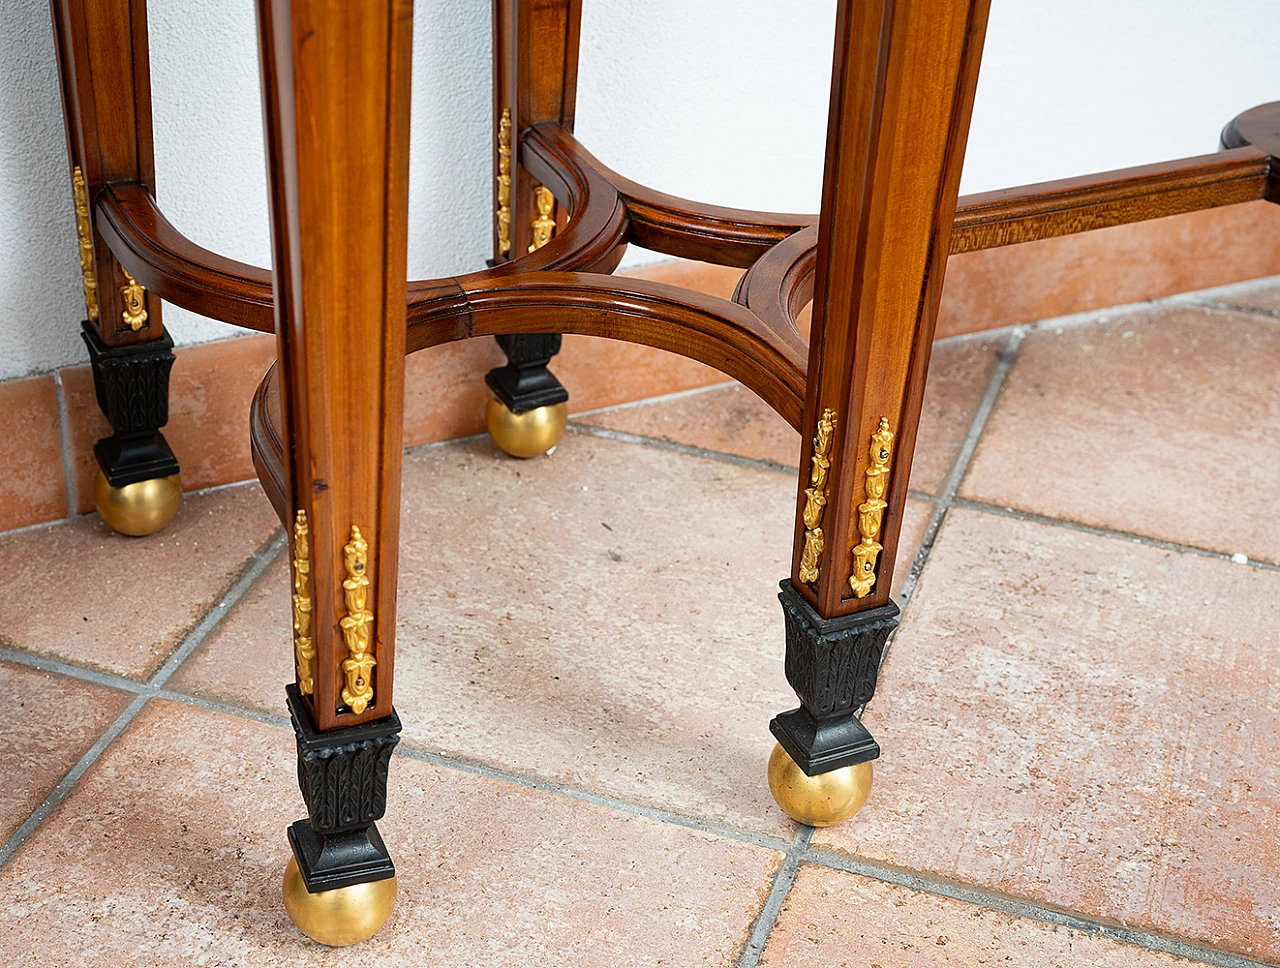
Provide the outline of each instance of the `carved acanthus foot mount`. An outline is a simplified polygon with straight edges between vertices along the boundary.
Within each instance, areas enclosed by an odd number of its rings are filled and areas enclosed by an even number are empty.
[[[172,338],[167,334],[150,342],[109,348],[87,323],[82,334],[89,352],[98,404],[114,430],[113,436],[97,441],[94,450],[104,475],[113,487],[122,487],[140,481],[173,475],[179,472],[178,463],[159,429],[168,422],[169,374],[175,359]]]
[[[402,725],[394,712],[387,718],[351,727],[321,732],[314,730],[308,709],[296,685],[287,686],[288,705],[298,744],[298,779],[310,818],[293,823],[287,833],[307,891],[313,893],[332,890],[395,876],[394,865],[374,823],[385,814],[387,776],[392,752]]]
[[[169,374],[175,359],[172,340],[167,333],[149,342],[109,348],[86,321],[82,334],[89,352],[98,404],[115,432],[95,443],[94,450],[100,469],[93,492],[101,517],[118,533],[145,536],[161,529],[174,517],[181,503],[182,491],[178,463],[160,430],[168,421]]]
[[[779,596],[784,612],[786,632],[785,674],[800,700],[800,708],[776,716],[770,724],[770,730],[791,759],[810,777],[877,758],[881,749],[854,714],[873,697],[885,641],[897,624],[898,608],[892,602],[865,611],[829,619],[821,617],[789,581],[783,581]]]

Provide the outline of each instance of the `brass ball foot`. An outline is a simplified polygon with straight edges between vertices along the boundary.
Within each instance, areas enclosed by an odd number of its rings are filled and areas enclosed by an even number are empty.
[[[525,459],[545,454],[559,443],[564,433],[567,421],[567,404],[561,403],[551,406],[541,407],[519,414],[514,413],[495,397],[491,397],[486,407],[486,424],[488,432],[496,445],[510,456]]]
[[[873,769],[870,761],[809,777],[780,745],[775,745],[768,764],[768,778],[770,789],[778,805],[795,821],[815,827],[830,826],[852,817],[867,801],[872,783]]]
[[[94,498],[101,518],[116,532],[132,536],[150,535],[162,529],[175,517],[181,503],[183,491],[179,474],[142,481],[120,487],[113,487],[100,469],[94,481]]]
[[[368,939],[380,929],[391,914],[397,894],[397,881],[395,877],[312,894],[308,892],[295,858],[291,857],[284,873],[283,892],[285,906],[290,918],[303,934],[319,943],[334,947],[351,945]]]

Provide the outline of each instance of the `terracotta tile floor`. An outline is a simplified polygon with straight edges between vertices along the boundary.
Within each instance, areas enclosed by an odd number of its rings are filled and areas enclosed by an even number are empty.
[[[1280,386],[1280,280],[938,344],[894,586],[906,612],[865,719],[885,747],[869,806],[851,823],[819,832],[794,825],[771,803],[764,781],[769,716],[790,705],[775,587],[788,568],[797,435],[734,384],[582,416],[551,458],[514,463],[475,438],[406,454],[397,697],[406,732],[394,760],[384,833],[400,869],[401,901],[387,928],[365,946],[335,952],[306,942],[285,919],[279,895],[287,823],[301,815],[281,685],[291,675],[286,566],[271,511],[255,485],[191,494],[175,526],[148,540],[118,539],[92,518],[0,536],[0,559],[24,595],[0,595],[0,687],[11,702],[0,735],[0,965],[811,966],[1280,964]]]

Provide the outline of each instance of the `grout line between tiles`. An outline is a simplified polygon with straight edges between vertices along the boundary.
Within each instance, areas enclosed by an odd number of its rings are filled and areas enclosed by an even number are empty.
[[[74,515],[78,506],[78,498],[72,462],[69,422],[65,391],[60,369],[54,369],[53,376],[59,417],[60,437],[67,503],[68,516]]]
[[[0,646],[0,660],[138,694],[136,701],[156,697],[284,728],[291,727],[287,717],[165,688],[164,684],[199,646],[279,553],[284,544],[282,532],[276,532],[253,556],[236,582],[146,683]],[[783,852],[790,848],[786,840],[705,819],[686,816],[578,789],[538,777],[515,773],[474,761],[433,753],[401,745],[396,754],[439,766],[547,792],[588,803]],[[35,829],[36,823],[22,828],[26,835]],[[114,737],[119,731],[114,725],[107,732]]]
[[[242,479],[210,485],[206,487],[190,490],[184,490],[184,498],[188,496],[200,496],[246,486],[261,485],[256,477]],[[89,514],[95,513],[90,510]]]
[[[943,520],[953,507],[985,511],[1050,526],[1132,541],[1160,548],[1229,561],[1234,560],[1230,554],[1162,540],[1134,533],[1096,527],[1072,521],[961,498],[956,495],[990,413],[980,407],[941,496],[910,489],[907,493],[908,498],[936,505],[923,541],[899,597],[899,605],[904,611],[927,560]],[[570,423],[573,432],[621,442],[670,450],[698,457],[792,475],[796,473],[796,468],[770,461],[751,458],[593,426],[576,426]],[[998,398],[999,386],[991,393],[997,376],[1002,386],[1008,371],[1001,363],[989,386],[983,405]],[[1279,565],[1250,558],[1246,564],[1260,569],[1280,571]]]
[[[916,557],[900,591],[898,602],[900,609],[905,613],[947,514],[955,501],[958,491],[1009,373],[1017,360],[1022,342],[1031,327],[1023,325],[1011,328],[999,352],[999,360],[954,464],[931,516]],[[888,654],[890,643],[886,647],[882,663]]]
[[[1092,535],[1122,540],[1147,546],[1250,566],[1260,570],[1280,572],[1280,565],[1250,558],[1245,561],[1236,561],[1232,555],[1194,546],[1184,545],[1134,533],[1099,527],[969,499],[957,498],[952,503],[953,507],[983,512],[1035,523],[1062,528]]]
[[[796,475],[798,471],[796,467],[767,460],[750,458],[724,452],[710,450],[657,438],[647,437],[587,424],[578,424],[571,421],[567,428],[575,434],[589,436],[625,443],[641,445],[736,465]]]
[[[96,512],[90,512],[83,514],[73,512],[64,517],[17,527],[0,533],[0,538],[5,538],[43,529],[49,529],[85,517]]]
[[[532,775],[516,773],[475,761],[442,754],[436,754],[402,745],[396,749],[396,755],[442,767],[505,782],[630,814],[783,852],[790,850],[792,846],[782,839],[702,818],[692,817],[584,790]]]
[[[160,694],[162,686],[203,641],[280,552],[284,544],[284,534],[278,528],[265,543],[253,552],[238,578],[188,634],[180,645],[144,684],[88,669],[79,669],[66,663],[24,655],[9,649],[0,649],[0,657],[46,671],[60,672],[88,681],[137,692],[126,708],[64,776],[40,805],[32,812],[0,849],[0,868],[4,865],[74,788],[87,771],[121,734],[153,696]]]
[[[1029,323],[959,334],[935,340],[935,345],[971,340],[989,339],[1001,333],[1021,329],[1034,329],[1094,323],[1114,315],[1166,305],[1195,305],[1208,308],[1249,314],[1273,319],[1280,318],[1280,311],[1216,299],[1206,295],[1220,287],[1178,294],[1039,320]],[[54,369],[53,374],[58,402],[64,471],[67,486],[69,514],[63,518],[40,522],[0,532],[0,537],[48,526],[87,516],[70,510],[77,506],[69,436],[69,426],[61,370]],[[701,387],[571,414],[571,422],[580,418],[664,402],[741,384],[737,381],[727,381]],[[748,459],[692,448],[689,452],[699,456],[756,466],[792,473],[794,468],[768,461],[752,462]],[[487,436],[481,433],[437,441],[431,441],[405,448],[405,454],[452,444],[476,440]],[[253,479],[225,483],[185,493],[201,494],[251,483]],[[647,443],[679,450],[679,446],[651,438],[617,437],[627,442]]]
[[[1005,896],[996,892],[902,870],[810,849],[804,852],[801,861],[934,895],[964,902],[983,908],[1062,927],[1203,963],[1230,968],[1274,968],[1265,963],[1240,955],[1122,925],[1110,924],[1044,905]]]
[[[881,653],[879,669],[883,669],[906,615],[907,610],[942,526],[956,498],[957,493],[1008,375],[1018,357],[1022,341],[1031,328],[1030,324],[1010,327],[1004,342],[998,352],[998,362],[940,495],[927,498],[936,502],[918,549],[907,576],[903,581],[896,602],[899,608],[898,622],[890,632]],[[864,705],[855,713],[860,717],[866,709]]]
[[[218,713],[224,715],[256,721],[264,724],[289,729],[293,728],[288,716],[268,712],[174,690],[161,688],[152,693],[157,698]]]
[[[1114,317],[1140,313],[1149,313],[1168,306],[1176,306],[1185,302],[1190,294],[1184,293],[1139,300],[1113,306],[1100,307],[1017,324],[1009,329],[1024,328],[1031,330],[1051,329],[1056,330],[1083,327],[1096,324],[1105,324],[1112,321]],[[989,332],[999,332],[1002,330],[993,330]]]
[[[144,683],[109,673],[3,647],[0,647],[0,661],[5,661],[46,672],[54,673],[124,691],[136,693],[147,692],[148,688]]]
[[[792,846],[783,839],[703,818],[688,816],[592,792],[533,775],[517,773],[465,758],[433,753],[401,743],[395,750],[395,756],[547,793],[681,827],[785,853]],[[159,689],[148,692],[155,697],[235,717],[248,719],[284,729],[291,729],[292,725],[288,717],[175,690]]]
[[[277,528],[261,547],[255,550],[238,578],[187,635],[181,644],[168,657],[147,682],[147,686],[157,689],[162,686],[198,647],[248,589],[278,556],[285,544],[284,530]]]
[[[768,895],[750,931],[747,942],[737,964],[737,968],[756,968],[769,937],[797,875],[801,860],[807,851],[815,829],[808,826],[802,826],[788,849],[783,863],[775,875]]]
[[[448,757],[401,747],[399,755],[543,791],[785,852],[785,856],[737,965],[741,968],[755,968],[801,863],[816,864],[1017,915],[1227,968],[1257,968],[1262,962],[1137,930],[1111,925],[986,891],[809,850],[813,828],[802,828],[789,846],[785,841],[581,791],[550,782]],[[7,862],[23,841],[33,833],[152,696],[287,728],[287,718],[161,688],[220,622],[235,603],[278,555],[285,538],[278,531],[253,555],[244,572],[145,685],[127,679],[0,648],[0,658],[139,694],[0,850],[0,866]],[[1012,328],[998,365],[941,496],[907,492],[913,497],[937,504],[900,599],[904,611],[950,508],[967,508],[1229,561],[1229,555],[957,498],[958,489],[1029,326]],[[792,467],[594,427],[573,426],[574,432],[683,452],[696,456],[794,475]],[[64,472],[70,476],[65,409],[59,382],[58,389],[64,440]],[[723,384],[625,405],[629,407],[720,388]],[[458,443],[451,440],[419,445],[415,450]],[[1250,560],[1257,567],[1280,571],[1280,566]]]
[[[67,773],[42,802],[28,817],[0,849],[0,868],[6,863],[31,834],[35,832],[52,811],[64,800],[84,774],[136,716],[149,699],[149,695],[141,694],[135,697],[126,708]]]
[[[678,452],[684,454],[788,475],[793,477],[798,473],[797,467],[765,459],[751,458],[726,452],[712,450],[666,440],[589,425],[578,425],[571,420],[568,426],[571,431],[582,435]],[[907,496],[917,500],[934,503],[940,500],[937,496],[909,488]]]
[[[76,505],[70,504],[68,514],[64,517],[21,526],[0,532],[0,539],[15,535],[40,529],[49,528],[96,515],[96,508],[83,513],[72,510]],[[183,491],[184,498],[200,496],[224,490],[257,484],[256,477],[242,480],[227,482],[193,490]],[[69,456],[64,456],[64,473],[73,475],[69,468]],[[452,443],[469,438],[459,438],[445,443]]]
[[[489,435],[484,431],[464,436],[424,442],[405,447],[401,453],[406,457],[422,452],[465,443],[488,439]]]
[[[395,755],[445,768],[476,775],[784,853],[786,857],[773,881],[769,895],[756,920],[736,968],[754,968],[802,862],[850,873],[1033,920],[1044,922],[1226,968],[1271,968],[1264,963],[1187,942],[1100,921],[982,889],[812,849],[813,828],[802,826],[793,842],[697,817],[691,817],[586,791],[535,776],[520,774],[472,761],[402,746]],[[0,648],[0,660],[12,661],[36,668],[139,691],[134,700],[0,850],[0,865],[4,864],[67,794],[90,767],[152,697],[159,698],[285,729],[291,728],[288,717],[128,680]]]
[[[5,661],[42,671],[54,673],[124,691],[154,695],[168,692],[160,688],[202,642],[239,599],[275,559],[284,545],[284,533],[277,529],[265,543],[253,552],[238,578],[188,634],[183,641],[146,682],[5,647],[0,646],[0,661]],[[235,708],[237,715],[253,715],[249,711]]]
[[[908,488],[907,494],[908,498],[935,504],[942,499],[938,496]]]

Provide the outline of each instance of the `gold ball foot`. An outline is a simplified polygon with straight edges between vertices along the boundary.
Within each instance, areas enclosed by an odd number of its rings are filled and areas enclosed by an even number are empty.
[[[870,761],[809,777],[780,745],[775,745],[768,764],[768,778],[770,789],[778,805],[795,821],[815,827],[830,826],[852,817],[867,801],[872,783],[873,769]]]
[[[486,407],[486,424],[488,432],[496,445],[508,455],[518,458],[530,458],[547,453],[559,443],[564,433],[567,421],[567,405],[563,403],[534,409],[521,414],[514,413],[495,397],[491,397]]]
[[[291,856],[284,875],[283,892],[285,906],[290,918],[303,934],[319,943],[334,947],[351,945],[372,937],[383,925],[391,914],[397,894],[397,881],[395,877],[333,890],[309,893],[295,859]]]
[[[100,469],[94,481],[94,498],[101,518],[116,532],[132,536],[150,535],[165,527],[175,516],[181,503],[183,492],[179,474],[138,482],[121,487],[113,487]]]

